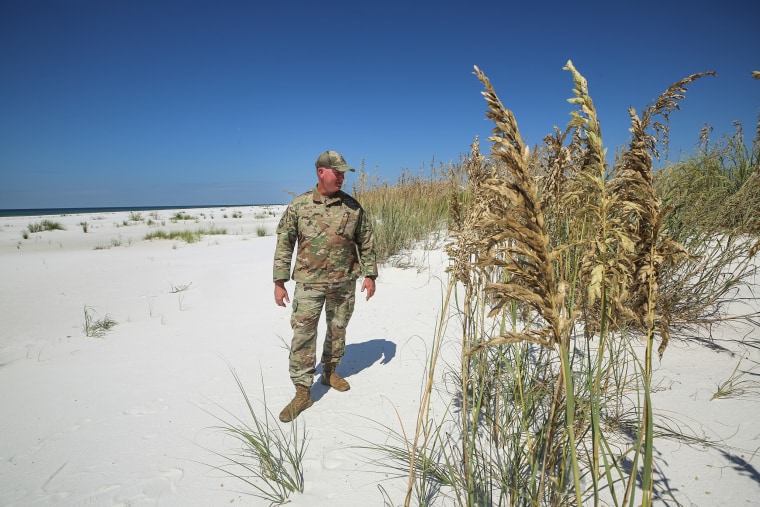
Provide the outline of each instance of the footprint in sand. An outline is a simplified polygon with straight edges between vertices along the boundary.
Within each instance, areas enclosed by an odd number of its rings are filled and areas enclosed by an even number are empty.
[[[29,447],[18,454],[9,456],[3,459],[9,462],[14,463],[18,461],[22,456],[29,456],[35,454],[47,446],[49,441],[61,440],[69,434],[77,431],[84,426],[92,422],[92,419],[82,419],[71,426],[46,437],[38,439],[37,443]]]
[[[131,409],[123,410],[125,415],[139,416],[156,414],[157,413],[162,412],[168,409],[168,405],[165,404],[163,398],[158,398],[155,400],[150,401],[144,405],[132,407]]]
[[[344,460],[340,457],[338,451],[328,451],[323,453],[321,457],[321,466],[326,470],[332,470],[336,469],[340,467],[344,464]]]
[[[175,468],[160,470],[160,475],[146,481],[143,485],[143,493],[147,498],[154,499],[164,498],[176,494],[178,489],[178,483],[182,480],[184,473],[183,469]]]

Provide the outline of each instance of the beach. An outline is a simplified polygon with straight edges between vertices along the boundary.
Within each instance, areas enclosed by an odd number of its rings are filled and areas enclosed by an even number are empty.
[[[246,404],[233,375],[237,375],[261,414],[271,409],[271,424],[282,425],[275,416],[295,393],[287,372],[291,309],[274,305],[272,269],[276,225],[285,206],[273,205],[0,218],[0,401],[0,506],[178,506],[269,505],[268,501],[252,496],[244,483],[218,469],[236,442],[218,428],[221,419],[246,416]],[[292,494],[288,505],[344,507],[385,504],[386,494],[396,506],[404,503],[407,479],[371,446],[389,441],[389,429],[413,435],[430,351],[442,309],[442,297],[448,278],[443,247],[409,253],[408,268],[381,266],[375,297],[368,301],[358,292],[355,312],[348,329],[346,354],[338,371],[351,383],[351,390],[341,393],[316,383],[312,389],[315,404],[296,419],[308,437],[304,460],[305,492]],[[757,323],[738,320],[689,337],[673,340],[661,360],[655,360],[653,404],[660,419],[703,442],[660,438],[655,445],[658,486],[669,493],[659,499],[659,505],[758,505],[760,496],[760,430],[756,424],[760,417],[760,334]],[[433,404],[447,407],[453,395],[446,390],[444,364],[437,371]],[[737,294],[736,315],[760,309],[753,293]],[[741,392],[716,398],[719,386],[736,374]],[[444,359],[454,362],[460,349],[456,332],[444,344]],[[29,232],[29,226],[47,220],[59,223],[63,229]],[[113,322],[109,329],[88,336],[88,323]],[[163,240],[172,233],[198,233],[190,243],[180,235]],[[436,505],[456,505],[442,496]]]

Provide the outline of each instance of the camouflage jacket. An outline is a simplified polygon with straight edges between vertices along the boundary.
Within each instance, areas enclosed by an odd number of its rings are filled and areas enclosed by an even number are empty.
[[[296,197],[286,209],[277,227],[277,243],[274,256],[273,277],[275,281],[289,279],[293,250],[298,244],[292,277],[295,281],[310,283],[340,282],[364,276],[377,276],[377,269],[372,224],[358,202],[352,196],[340,191],[332,197],[321,196],[316,187]]]

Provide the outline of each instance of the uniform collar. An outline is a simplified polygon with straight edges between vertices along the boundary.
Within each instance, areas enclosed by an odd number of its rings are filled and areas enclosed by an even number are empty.
[[[319,192],[318,187],[315,186],[312,192],[312,198],[314,202],[325,203],[323,204],[327,205],[342,201],[343,192],[339,191],[331,197],[324,196]]]

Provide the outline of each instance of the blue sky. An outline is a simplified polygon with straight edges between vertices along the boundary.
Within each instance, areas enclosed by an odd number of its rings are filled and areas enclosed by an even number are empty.
[[[670,161],[692,151],[704,123],[714,127],[713,139],[734,131],[732,121],[741,120],[748,140],[754,133],[760,106],[760,82],[750,78],[751,71],[760,69],[760,5],[742,0],[675,2],[652,1],[522,2],[425,1],[343,2],[264,2],[221,0],[0,0],[0,209],[24,208],[283,203],[315,184],[314,161],[326,148],[340,151],[351,164],[392,183],[405,168],[414,172],[459,159],[478,135],[484,152],[492,124],[486,120],[482,85],[472,73],[476,64],[488,75],[504,105],[514,111],[522,135],[530,146],[569,120],[572,78],[563,67],[569,59],[586,78],[600,118],[604,142],[611,153],[628,140],[628,106],[641,111],[672,83],[692,73],[714,70],[718,75],[693,82],[680,109],[671,115]]]

